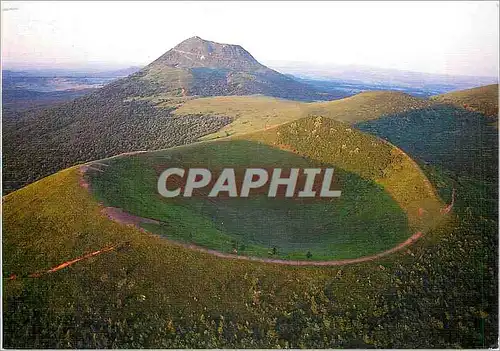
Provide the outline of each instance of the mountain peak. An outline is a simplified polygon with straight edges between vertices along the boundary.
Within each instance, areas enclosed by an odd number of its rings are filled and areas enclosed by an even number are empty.
[[[188,45],[195,45],[193,46],[199,45],[203,45],[201,44],[211,42],[206,40],[205,40],[198,36],[194,36],[184,40],[175,46],[174,48],[180,47]]]
[[[331,94],[319,91],[310,85],[300,82],[271,69],[261,64],[247,51],[239,45],[225,44],[203,39],[197,36],[193,36],[181,42],[153,62],[136,75],[137,81],[142,90],[151,95],[162,93],[178,96],[209,96],[250,95],[259,94],[289,99],[295,99],[308,101],[319,100],[328,100],[333,98]],[[127,90],[135,88],[133,83],[127,85]]]
[[[152,64],[156,65],[161,64],[175,67],[186,68],[197,68],[202,67],[209,68],[248,71],[253,71],[261,69],[265,69],[265,66],[261,65],[251,54],[239,45],[219,43],[203,39],[197,36],[194,36],[183,41],[167,52],[159,58]]]

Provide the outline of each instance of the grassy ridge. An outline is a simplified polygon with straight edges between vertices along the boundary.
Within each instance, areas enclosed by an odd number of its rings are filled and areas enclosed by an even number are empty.
[[[430,105],[429,101],[411,96],[407,94],[391,91],[373,91],[369,92],[365,92],[340,100],[324,102],[312,103],[309,108],[309,113],[316,115],[320,115],[341,121],[351,123],[379,118],[381,116],[408,111],[425,107]]]
[[[498,119],[498,101],[499,97],[498,92],[498,84],[494,84],[486,86],[453,92],[432,97],[433,100],[454,105],[458,107],[464,108],[481,113],[488,117],[495,119]]]
[[[432,186],[411,159],[399,150],[381,140],[359,132],[348,124],[321,117],[309,117],[263,132],[259,132],[239,137],[243,139],[249,139],[287,148],[292,148],[294,152],[317,161],[336,165],[347,171],[353,172],[366,179],[372,179],[383,187],[405,211],[411,226],[416,225],[419,229],[425,223],[434,223],[439,216],[438,211],[441,204],[433,190]],[[429,212],[421,218],[418,214],[420,206]]]

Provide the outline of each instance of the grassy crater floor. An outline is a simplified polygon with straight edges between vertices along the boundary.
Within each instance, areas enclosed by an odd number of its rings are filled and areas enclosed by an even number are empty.
[[[417,231],[422,230],[423,219],[415,220],[415,213],[407,213],[414,204],[404,203],[390,191],[390,185],[375,179],[375,174],[370,174],[370,167],[381,167],[380,159],[359,169],[348,164],[343,165],[333,160],[325,162],[296,150],[283,150],[269,141],[245,140],[240,138],[198,144],[161,151],[108,159],[91,167],[87,174],[94,195],[106,206],[120,208],[133,215],[155,220],[139,223],[144,229],[176,241],[195,244],[202,247],[228,253],[237,251],[239,255],[299,260],[330,260],[356,258],[375,254],[389,249],[404,241]],[[280,198],[268,198],[265,193],[247,198],[216,198],[198,197],[165,199],[158,194],[156,187],[159,174],[168,167],[205,167],[213,170],[229,167],[239,170],[250,167],[316,168],[314,167],[335,167],[335,182],[342,191],[341,197],[328,200],[304,200]],[[372,147],[387,160],[384,170],[395,168],[391,160],[393,147],[361,133],[344,129],[342,134],[324,137],[345,149],[348,141],[354,137],[362,148]],[[269,135],[278,136],[283,135],[287,126],[269,130]],[[344,127],[343,123],[327,121],[339,129]],[[433,202],[431,212],[438,208],[437,204]],[[325,147],[316,141],[319,150]],[[312,118],[305,118],[302,123],[307,123]],[[405,168],[398,158],[399,167]],[[363,158],[363,153],[353,157]],[[355,148],[357,154],[361,147]]]

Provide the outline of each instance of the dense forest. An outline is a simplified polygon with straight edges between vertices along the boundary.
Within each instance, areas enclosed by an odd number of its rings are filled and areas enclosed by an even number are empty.
[[[166,148],[195,141],[203,135],[215,132],[231,121],[229,117],[194,114],[180,117],[171,115],[172,107],[156,108],[152,102],[145,100],[124,100],[123,96],[129,95],[127,90],[116,90],[112,83],[99,91],[69,102],[46,109],[22,112],[4,121],[3,147],[3,162],[4,192],[9,192],[69,166],[114,155],[125,152]]]

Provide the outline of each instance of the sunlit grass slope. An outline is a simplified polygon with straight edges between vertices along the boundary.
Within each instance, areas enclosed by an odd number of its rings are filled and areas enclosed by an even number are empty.
[[[403,93],[386,91],[363,92],[351,97],[332,101],[307,103],[277,99],[263,96],[236,96],[193,99],[187,101],[173,112],[177,115],[187,115],[197,113],[232,117],[234,121],[217,132],[204,137],[203,139],[208,139],[249,132],[267,128],[311,115],[320,115],[344,122],[353,123],[377,118],[386,115],[408,111],[431,105],[429,101],[413,97]]]
[[[203,137],[202,139],[211,139],[236,134],[240,134],[267,128],[305,116],[308,104],[295,101],[286,100],[262,96],[228,96],[226,97],[214,97],[194,99],[187,101],[173,112],[177,115],[186,115],[198,113],[205,114],[221,115],[233,118],[233,122],[221,129],[221,131]]]
[[[498,118],[498,98],[499,100],[498,84],[494,84],[485,86],[443,94],[432,97],[432,100],[447,103],[481,113],[488,117]]]
[[[430,105],[429,101],[411,96],[407,94],[393,91],[368,91],[344,99],[324,102],[311,103],[308,110],[309,114],[320,115],[344,122],[353,123],[375,119],[385,115],[389,115],[408,111],[425,107]]]

